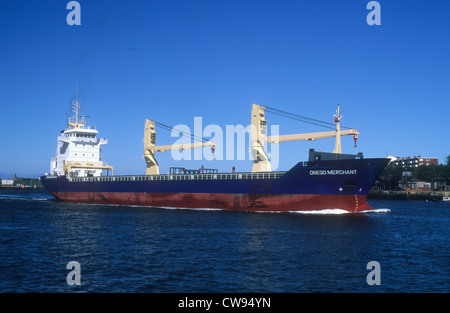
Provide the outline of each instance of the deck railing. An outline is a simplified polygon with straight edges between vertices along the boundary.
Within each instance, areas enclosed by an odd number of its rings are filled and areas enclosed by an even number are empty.
[[[168,174],[154,175],[142,175],[110,176],[86,177],[76,177],[70,179],[74,182],[99,182],[122,181],[179,181],[202,180],[231,180],[254,179],[277,179],[283,176],[287,172],[268,172],[254,173],[248,172],[250,173],[229,173],[207,174],[180,174],[172,175]]]

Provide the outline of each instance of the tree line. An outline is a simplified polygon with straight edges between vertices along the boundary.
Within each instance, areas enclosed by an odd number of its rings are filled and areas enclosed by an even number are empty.
[[[433,165],[413,167],[407,167],[407,168],[390,164],[388,165],[380,175],[378,180],[376,183],[376,187],[385,190],[399,190],[398,184],[400,180],[409,180],[413,178],[426,182],[430,182],[433,186],[435,181],[442,179],[449,181],[450,179],[450,154],[446,159],[446,165],[441,164],[439,165]],[[403,172],[411,172],[412,175],[407,177],[403,176]]]

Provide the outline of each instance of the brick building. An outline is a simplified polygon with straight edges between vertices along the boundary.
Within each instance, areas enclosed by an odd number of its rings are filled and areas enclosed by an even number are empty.
[[[417,167],[425,165],[425,166],[432,165],[438,165],[438,158],[427,157],[423,157],[420,155],[417,156],[412,157],[414,158],[408,157],[404,158],[406,157],[399,158],[394,161],[393,162],[394,165],[404,167]]]

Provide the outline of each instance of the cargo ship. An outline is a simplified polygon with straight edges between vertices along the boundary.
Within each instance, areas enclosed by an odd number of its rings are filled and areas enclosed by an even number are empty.
[[[341,136],[353,135],[356,144],[358,133],[356,129],[341,130],[339,105],[334,118],[335,130],[327,132],[288,135],[266,136],[267,125],[264,106],[253,104],[250,135],[253,160],[252,172],[231,172],[221,173],[217,170],[204,168],[193,170],[178,167],[170,169],[169,174],[160,174],[155,152],[168,150],[200,148],[208,146],[215,149],[215,143],[210,141],[180,145],[156,146],[155,121],[146,120],[144,138],[144,154],[147,167],[145,175],[113,175],[113,167],[102,161],[100,154],[100,146],[107,143],[107,139],[97,138],[98,130],[87,126],[84,117],[79,117],[79,104],[77,100],[73,102],[75,115],[69,119],[68,127],[62,131],[58,139],[56,154],[51,161],[50,172],[41,177],[42,184],[58,200],[66,202],[142,206],[148,207],[210,209],[267,212],[288,212],[338,209],[353,212],[367,211],[374,209],[366,202],[366,197],[374,182],[390,160],[386,158],[364,158],[362,152],[355,155],[341,153]],[[313,140],[330,137],[336,137],[335,150],[331,152],[323,152],[310,149],[307,161],[300,161],[287,171],[272,171],[268,155],[265,149],[266,142],[275,143],[297,140]]]

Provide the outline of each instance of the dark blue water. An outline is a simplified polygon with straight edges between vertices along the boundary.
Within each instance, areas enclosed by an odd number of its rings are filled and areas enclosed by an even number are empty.
[[[351,214],[250,213],[206,210],[161,209],[118,206],[69,204],[54,201],[46,191],[0,190],[0,292],[233,292],[284,292],[288,293],[311,292],[450,292],[450,245],[449,240],[450,204],[419,201],[370,201],[371,205],[379,209],[377,213]],[[77,261],[80,265],[81,286],[69,286],[65,280],[69,272],[65,267],[69,261]],[[380,265],[380,285],[369,286],[365,278],[371,271],[366,268],[369,261],[377,261]]]

